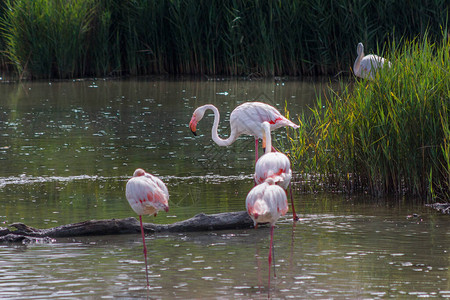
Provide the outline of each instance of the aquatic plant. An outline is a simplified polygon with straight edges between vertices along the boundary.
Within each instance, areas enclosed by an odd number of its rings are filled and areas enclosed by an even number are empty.
[[[439,44],[432,43],[427,37],[404,42],[402,46],[390,45],[389,60],[393,63],[391,68],[386,67],[379,71],[373,81],[358,80],[342,87],[342,91],[333,93],[324,99],[318,98],[310,116],[300,120],[300,128],[294,135],[289,137],[291,154],[297,169],[305,174],[318,175],[319,181],[331,186],[337,185],[349,189],[363,188],[375,195],[400,194],[418,195],[429,199],[449,196],[450,184],[450,147],[449,110],[450,88],[450,44],[446,35]]]

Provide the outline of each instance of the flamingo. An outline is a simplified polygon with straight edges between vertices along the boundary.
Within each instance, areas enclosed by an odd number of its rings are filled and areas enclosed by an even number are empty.
[[[274,176],[279,176],[279,181],[276,183],[279,185],[287,192],[288,186],[290,190],[291,204],[293,212],[293,217],[294,221],[298,221],[298,217],[295,211],[293,198],[291,184],[292,173],[290,161],[288,157],[284,154],[280,152],[271,152],[272,146],[271,138],[270,125],[267,121],[262,123],[263,135],[266,143],[265,148],[266,153],[260,157],[255,166],[255,170],[254,179],[256,184],[260,184],[264,182],[267,178]]]
[[[288,210],[288,204],[285,190],[280,186],[275,183],[281,180],[280,176],[273,176],[268,178],[261,184],[257,185],[251,189],[246,198],[246,208],[249,215],[252,219],[256,229],[259,222],[260,223],[269,223],[271,227],[270,232],[270,244],[268,261],[269,269],[269,288],[270,286],[270,271],[272,262],[273,242],[273,233],[275,224],[279,217],[285,215]]]
[[[255,137],[255,161],[258,161],[258,139],[264,139],[260,129],[262,123],[266,121],[270,124],[270,130],[274,130],[283,127],[288,126],[295,129],[300,127],[286,118],[274,107],[264,103],[258,102],[246,102],[236,107],[232,112],[230,116],[230,121],[231,133],[227,139],[223,139],[218,136],[218,127],[220,116],[218,109],[213,104],[208,104],[198,107],[194,112],[190,121],[189,126],[194,135],[196,135],[196,127],[198,122],[204,117],[205,111],[209,109],[213,111],[214,115],[214,121],[212,129],[212,138],[214,142],[220,146],[230,146],[240,135],[245,134],[250,135]]]
[[[387,61],[389,67],[391,67],[391,63],[382,57],[375,55],[371,54],[364,56],[364,45],[360,42],[357,47],[357,52],[358,56],[355,61],[353,68],[355,75],[361,78],[366,78],[373,79],[378,69],[382,68]]]
[[[152,215],[156,216],[159,210],[163,210],[168,212],[169,208],[168,202],[169,194],[166,186],[160,179],[146,172],[142,169],[139,168],[135,170],[132,178],[127,181],[126,188],[126,197],[130,205],[135,212],[135,213],[139,215],[141,232],[143,241],[144,254],[146,271],[147,288],[149,288],[147,257],[147,250],[145,241],[145,237],[142,220],[142,215]]]

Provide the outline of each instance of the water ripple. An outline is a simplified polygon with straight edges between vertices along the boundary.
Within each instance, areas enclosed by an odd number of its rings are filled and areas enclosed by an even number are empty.
[[[8,185],[21,185],[38,183],[53,182],[68,182],[80,180],[96,180],[105,178],[106,177],[98,176],[82,175],[62,177],[60,176],[36,176],[38,177],[23,175],[18,176],[6,177],[0,177],[0,189]]]
[[[19,175],[21,176],[0,177],[0,189],[8,185],[22,185],[51,182],[62,182],[85,181],[98,181],[117,180],[121,181],[128,180],[130,176],[110,176],[86,175],[64,176],[37,176]],[[226,176],[222,175],[184,176],[158,176],[161,180],[169,182],[184,181],[188,182],[193,181],[198,181],[215,184],[220,183],[237,181],[248,180],[253,177],[249,173],[244,175],[230,175]]]

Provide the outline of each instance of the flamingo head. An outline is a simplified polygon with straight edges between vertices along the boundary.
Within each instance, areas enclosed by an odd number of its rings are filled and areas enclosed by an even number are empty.
[[[135,170],[133,176],[134,177],[144,176],[145,175],[145,171],[143,169],[139,168]]]
[[[206,107],[205,106],[201,106],[195,110],[190,121],[189,126],[190,129],[192,133],[196,136],[196,128],[197,124],[203,117],[205,113],[206,109]]]
[[[271,175],[273,176],[268,177],[265,181],[268,185],[273,185],[277,184],[284,179],[280,176],[276,174]]]
[[[191,119],[190,124],[189,122],[189,127],[191,131],[194,135],[194,136],[198,135],[196,133],[196,128],[198,121],[195,115],[196,114],[194,114]]]
[[[357,50],[358,57],[360,55],[364,55],[364,47],[362,43],[360,43],[362,42],[358,43]]]

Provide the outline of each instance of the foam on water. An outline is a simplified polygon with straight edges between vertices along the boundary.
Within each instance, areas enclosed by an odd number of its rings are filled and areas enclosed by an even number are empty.
[[[63,182],[86,181],[99,181],[116,180],[121,181],[128,180],[130,176],[110,176],[86,175],[64,176],[31,176],[23,174],[19,176],[0,177],[0,189],[8,185],[22,185],[52,182]],[[252,178],[252,175],[248,174],[244,175],[231,175],[227,176],[219,175],[189,176],[158,176],[162,181],[169,182],[176,184],[177,181],[182,182],[189,182],[193,181],[202,182],[206,182],[214,184],[237,181],[248,180]]]

